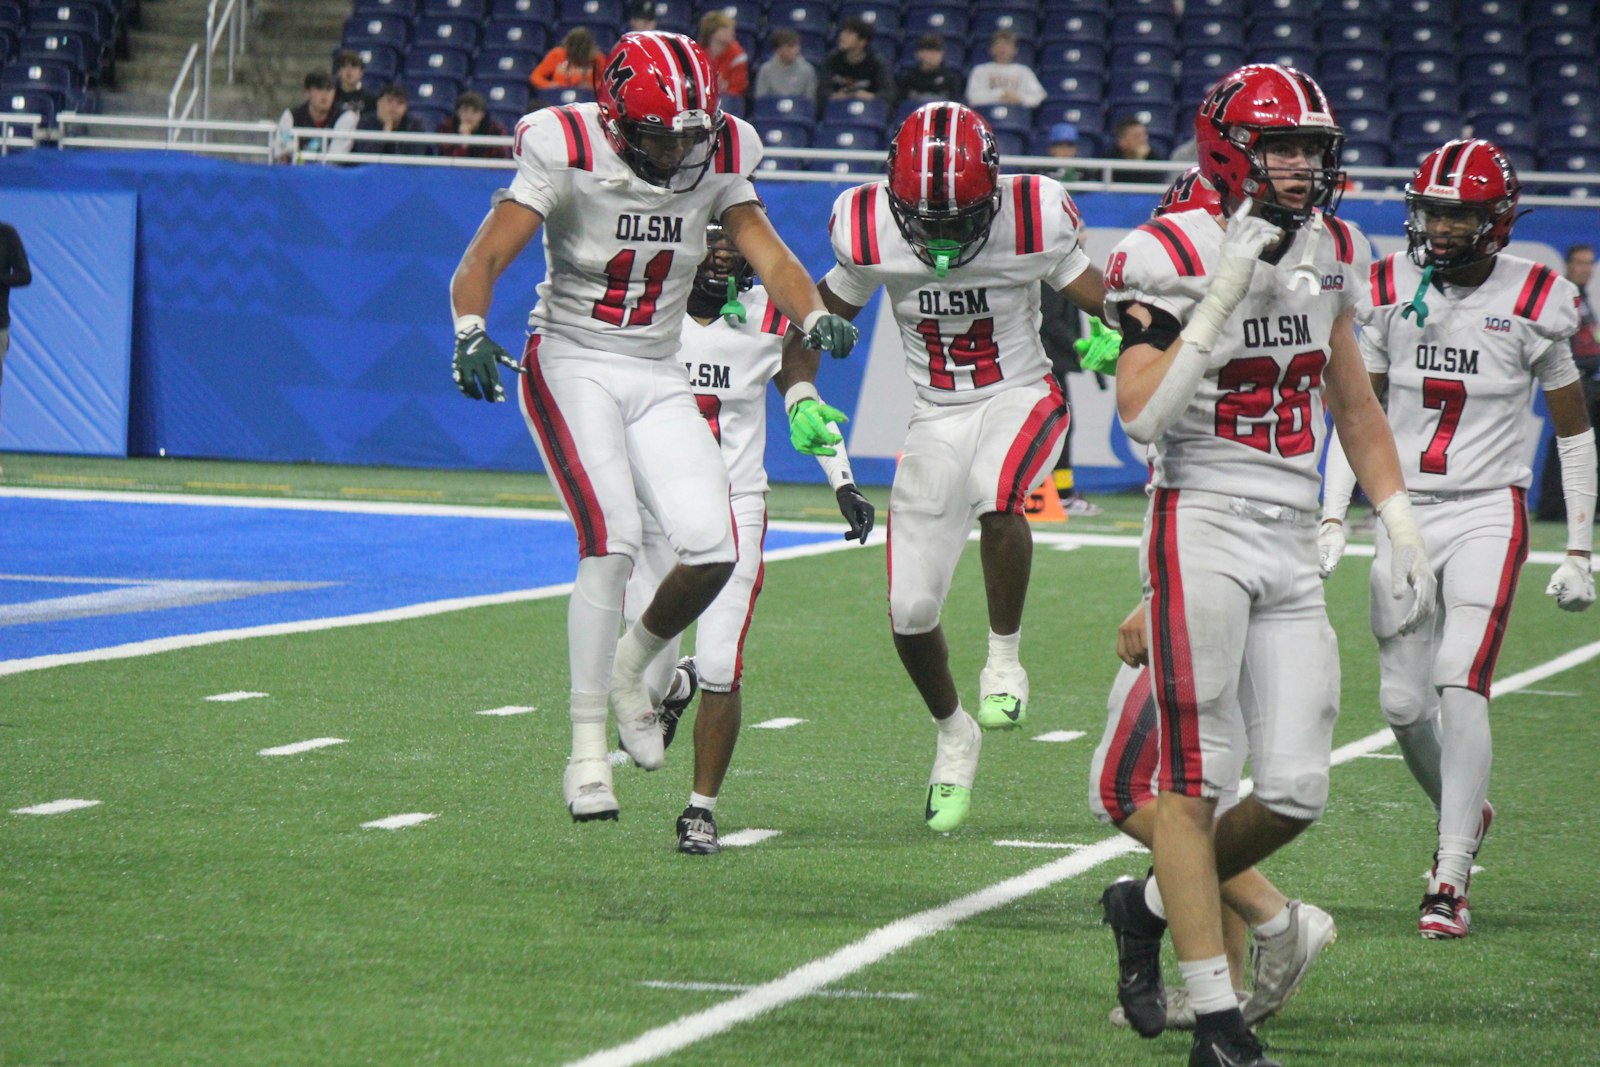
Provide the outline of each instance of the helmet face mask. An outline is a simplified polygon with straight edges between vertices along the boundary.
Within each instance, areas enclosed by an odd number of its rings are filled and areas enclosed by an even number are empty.
[[[1255,202],[1254,213],[1286,231],[1301,229],[1318,209],[1330,214],[1336,212],[1344,177],[1338,163],[1345,135],[1335,124],[1325,95],[1310,75],[1282,66],[1258,64],[1240,68],[1214,85],[1195,116],[1201,173],[1220,195],[1227,214],[1247,199]]]
[[[904,121],[891,144],[888,163],[890,209],[898,228],[919,259],[933,266],[939,277],[975,258],[986,244],[999,203],[998,146],[988,125],[976,112],[960,104],[941,102],[922,106]]]
[[[712,223],[707,226],[706,235],[707,252],[697,271],[694,284],[696,289],[705,295],[720,300],[730,300],[736,293],[749,290],[754,285],[754,271],[719,223]],[[734,287],[730,292],[730,281]]]
[[[608,140],[632,172],[647,183],[675,192],[687,192],[699,184],[711,163],[726,125],[708,60],[697,44],[683,35],[657,32],[637,32],[624,35],[603,67],[596,70],[595,90]]]
[[[1520,193],[1520,183],[1508,158],[1495,145],[1483,140],[1451,140],[1425,157],[1406,189],[1406,228],[1409,258],[1419,266],[1450,272],[1490,260],[1509,243]]]

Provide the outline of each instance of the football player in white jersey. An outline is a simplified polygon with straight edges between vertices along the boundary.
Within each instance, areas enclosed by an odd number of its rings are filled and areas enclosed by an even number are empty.
[[[984,119],[964,105],[942,102],[924,105],[903,122],[889,150],[888,178],[851,189],[836,199],[829,225],[836,264],[818,286],[829,309],[853,319],[881,286],[886,290],[918,396],[891,491],[888,559],[890,612],[895,648],[938,726],[936,754],[925,803],[925,820],[936,832],[952,831],[967,818],[983,728],[1013,728],[1025,719],[1029,683],[1017,653],[1033,549],[1023,505],[1029,491],[1052,465],[1070,416],[1040,341],[1039,283],[1053,287],[1093,315],[1102,312],[1104,285],[1077,241],[1082,219],[1066,190],[1050,177],[999,175],[997,142]],[[964,711],[950,669],[940,613],[974,519],[978,521],[990,627],[988,660],[980,676],[978,718]],[[815,377],[815,355],[795,368],[801,382]],[[786,345],[786,369],[799,345]]]
[[[1316,568],[1316,514],[1325,403],[1345,437],[1359,444],[1351,458],[1372,491],[1397,546],[1390,592],[1411,601],[1403,626],[1414,630],[1433,609],[1432,573],[1409,510],[1392,438],[1363,369],[1353,324],[1369,262],[1365,237],[1335,216],[1342,138],[1321,88],[1303,72],[1274,65],[1249,65],[1218,80],[1199,109],[1196,124],[1200,171],[1222,198],[1226,221],[1193,211],[1150,220],[1118,244],[1106,266],[1108,322],[1123,330],[1123,350],[1116,377],[1119,414],[1130,439],[1152,446],[1153,476],[1142,558],[1152,676],[1161,717],[1160,784],[1154,821],[1154,878],[1115,883],[1101,897],[1120,954],[1118,995],[1131,1024],[1150,1037],[1165,1026],[1159,946],[1168,923],[1196,1022],[1190,1065],[1273,1065],[1245,1022],[1229,979],[1221,922],[1219,884],[1256,864],[1312,824],[1326,805],[1333,726],[1339,703],[1339,663]],[[1258,936],[1288,934],[1305,966],[1334,938],[1334,923],[1322,910],[1290,901],[1274,916],[1250,916]],[[1254,794],[1217,820],[1214,806],[1249,754],[1254,774]]]
[[[697,622],[695,656],[677,661],[677,640],[670,642],[645,674],[652,695],[676,695],[663,701],[663,726],[672,733],[695,688],[702,694],[694,725],[694,782],[687,806],[677,823],[679,852],[710,855],[720,850],[714,812],[739,732],[742,713],[741,681],[744,643],[764,581],[763,546],[766,527],[766,390],[780,370],[782,341],[789,324],[719,224],[707,227],[707,250],[688,300],[679,355],[701,413],[719,444],[727,466],[739,554],[732,577]],[[842,441],[818,458],[850,529],[846,536],[864,542],[876,518],[873,506],[857,488]],[[625,616],[631,623],[674,562],[671,547],[646,514],[644,552],[628,583]]]
[[[1410,498],[1437,577],[1441,604],[1431,626],[1403,634],[1396,608],[1380,587],[1393,547],[1382,531],[1378,533],[1370,616],[1378,642],[1381,677],[1379,702],[1410,770],[1438,810],[1438,852],[1421,908],[1419,932],[1428,939],[1467,937],[1471,925],[1467,891],[1472,863],[1493,816],[1487,795],[1492,757],[1489,718],[1490,687],[1520,571],[1529,550],[1525,493],[1531,479],[1528,411],[1534,387],[1542,388],[1555,425],[1568,523],[1567,554],[1545,591],[1565,610],[1582,611],[1595,600],[1590,558],[1596,489],[1596,448],[1569,342],[1579,325],[1577,288],[1551,268],[1505,252],[1517,214],[1519,183],[1511,162],[1497,147],[1483,140],[1453,140],[1426,156],[1406,190],[1408,253],[1377,261],[1371,272],[1372,305],[1362,316],[1361,349],[1376,391],[1384,392]],[[1321,541],[1324,573],[1331,572],[1344,548],[1343,522],[1355,478],[1334,449],[1330,457]]]
[[[468,398],[503,401],[499,364],[521,370],[519,398],[531,434],[577,532],[580,559],[568,616],[573,750],[562,781],[565,802],[574,820],[616,819],[618,808],[605,748],[608,695],[628,755],[645,770],[663,766],[662,731],[640,675],[653,656],[702,612],[731,575],[736,551],[727,503],[728,474],[674,355],[693,277],[703,256],[706,222],[719,220],[741,252],[766,280],[776,303],[822,349],[849,351],[855,328],[826,312],[809,275],[770,226],[750,179],[762,153],[753,128],[720,110],[715,76],[698,44],[676,33],[627,33],[595,75],[596,102],[539,110],[519,122],[513,139],[517,170],[463,255],[450,287],[456,333],[454,377]],[[547,267],[530,320],[531,331],[520,366],[486,335],[484,322],[498,277],[541,230]],[[641,542],[641,504],[658,521],[679,560],[637,622],[618,640],[624,588]]]
[[[1151,681],[1145,626],[1145,609],[1142,601],[1118,627],[1116,651],[1123,663],[1108,698],[1106,728],[1090,762],[1089,805],[1096,817],[1112,824],[1147,847],[1152,844],[1160,749],[1157,708]],[[1292,902],[1253,866],[1221,884],[1222,923],[1231,979],[1247,1023],[1252,1024],[1279,1011],[1305,977],[1307,960],[1297,947],[1297,931],[1292,925],[1275,937],[1257,936],[1252,961],[1252,989],[1246,994],[1246,936],[1251,917],[1270,919]],[[1196,165],[1174,179],[1153,214],[1157,217],[1187,211],[1203,211],[1220,218],[1221,198],[1205,182]],[[1167,1029],[1194,1030],[1195,1014],[1182,988],[1168,995],[1163,1023]],[[1216,809],[1219,816],[1239,802],[1238,780],[1221,786]],[[1115,1026],[1132,1025],[1120,1005],[1110,1015]],[[1242,705],[1254,699],[1245,677],[1239,694]],[[1248,744],[1240,721],[1234,744],[1242,749]]]

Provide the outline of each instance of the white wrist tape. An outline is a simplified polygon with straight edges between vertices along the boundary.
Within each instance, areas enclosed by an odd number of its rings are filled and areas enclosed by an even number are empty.
[[[1592,547],[1594,513],[1599,486],[1597,482],[1597,452],[1593,428],[1575,436],[1557,438],[1556,442],[1562,476],[1563,495],[1566,503],[1568,535],[1567,550],[1589,552]]]
[[[1358,480],[1336,433],[1331,433],[1327,447],[1326,464],[1324,480],[1322,518],[1344,521]]]
[[[475,329],[486,331],[486,323],[484,317],[473,314],[454,316],[454,328],[456,336],[461,336]]]
[[[1123,421],[1123,428],[1128,437],[1138,443],[1148,445],[1157,439],[1179,419],[1193,398],[1209,364],[1207,352],[1184,339],[1180,344],[1162,380],[1135,418]]]
[[[1399,544],[1410,542],[1421,544],[1421,535],[1415,523],[1408,493],[1404,490],[1400,490],[1376,506],[1379,517],[1383,523],[1392,543]]]
[[[826,310],[822,309],[817,309],[807,315],[802,325],[802,335],[808,337],[817,324],[819,320],[827,314]]]
[[[794,384],[785,392],[783,400],[786,411],[792,411],[796,404],[805,399],[810,399],[821,403],[821,398],[813,382],[800,381]]]

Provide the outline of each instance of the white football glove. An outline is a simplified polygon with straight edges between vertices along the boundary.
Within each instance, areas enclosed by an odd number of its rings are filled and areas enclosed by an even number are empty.
[[[1185,342],[1201,350],[1211,350],[1230,315],[1248,292],[1255,265],[1264,251],[1284,236],[1284,231],[1268,222],[1248,214],[1252,201],[1247,199],[1230,218],[1220,250],[1220,259],[1214,270],[1205,298],[1195,307],[1182,333]]]
[[[1584,557],[1568,555],[1557,568],[1545,590],[1546,595],[1553,597],[1560,608],[1567,611],[1578,612],[1586,610],[1595,600],[1596,595],[1594,579],[1590,570],[1590,561]]]
[[[1408,496],[1402,491],[1390,497],[1376,508],[1391,542],[1391,594],[1397,600],[1404,596],[1409,585],[1415,597],[1412,607],[1397,629],[1402,636],[1416,631],[1431,617],[1436,608],[1437,582],[1428,559],[1424,543],[1413,519]]]
[[[1320,577],[1325,580],[1334,572],[1342,558],[1346,547],[1346,536],[1343,522],[1333,519],[1324,519],[1319,528],[1317,538]]]

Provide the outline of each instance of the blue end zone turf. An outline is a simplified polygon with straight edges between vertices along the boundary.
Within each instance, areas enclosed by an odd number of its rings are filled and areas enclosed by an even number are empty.
[[[389,513],[147,501],[54,499],[4,495],[0,504],[0,661],[91,650],[157,638],[348,616],[455,599],[490,596],[571,583],[578,562],[574,535],[567,521],[507,510],[501,518],[488,509],[477,515]],[[821,526],[816,533],[768,529],[767,550],[838,540],[838,532]]]

